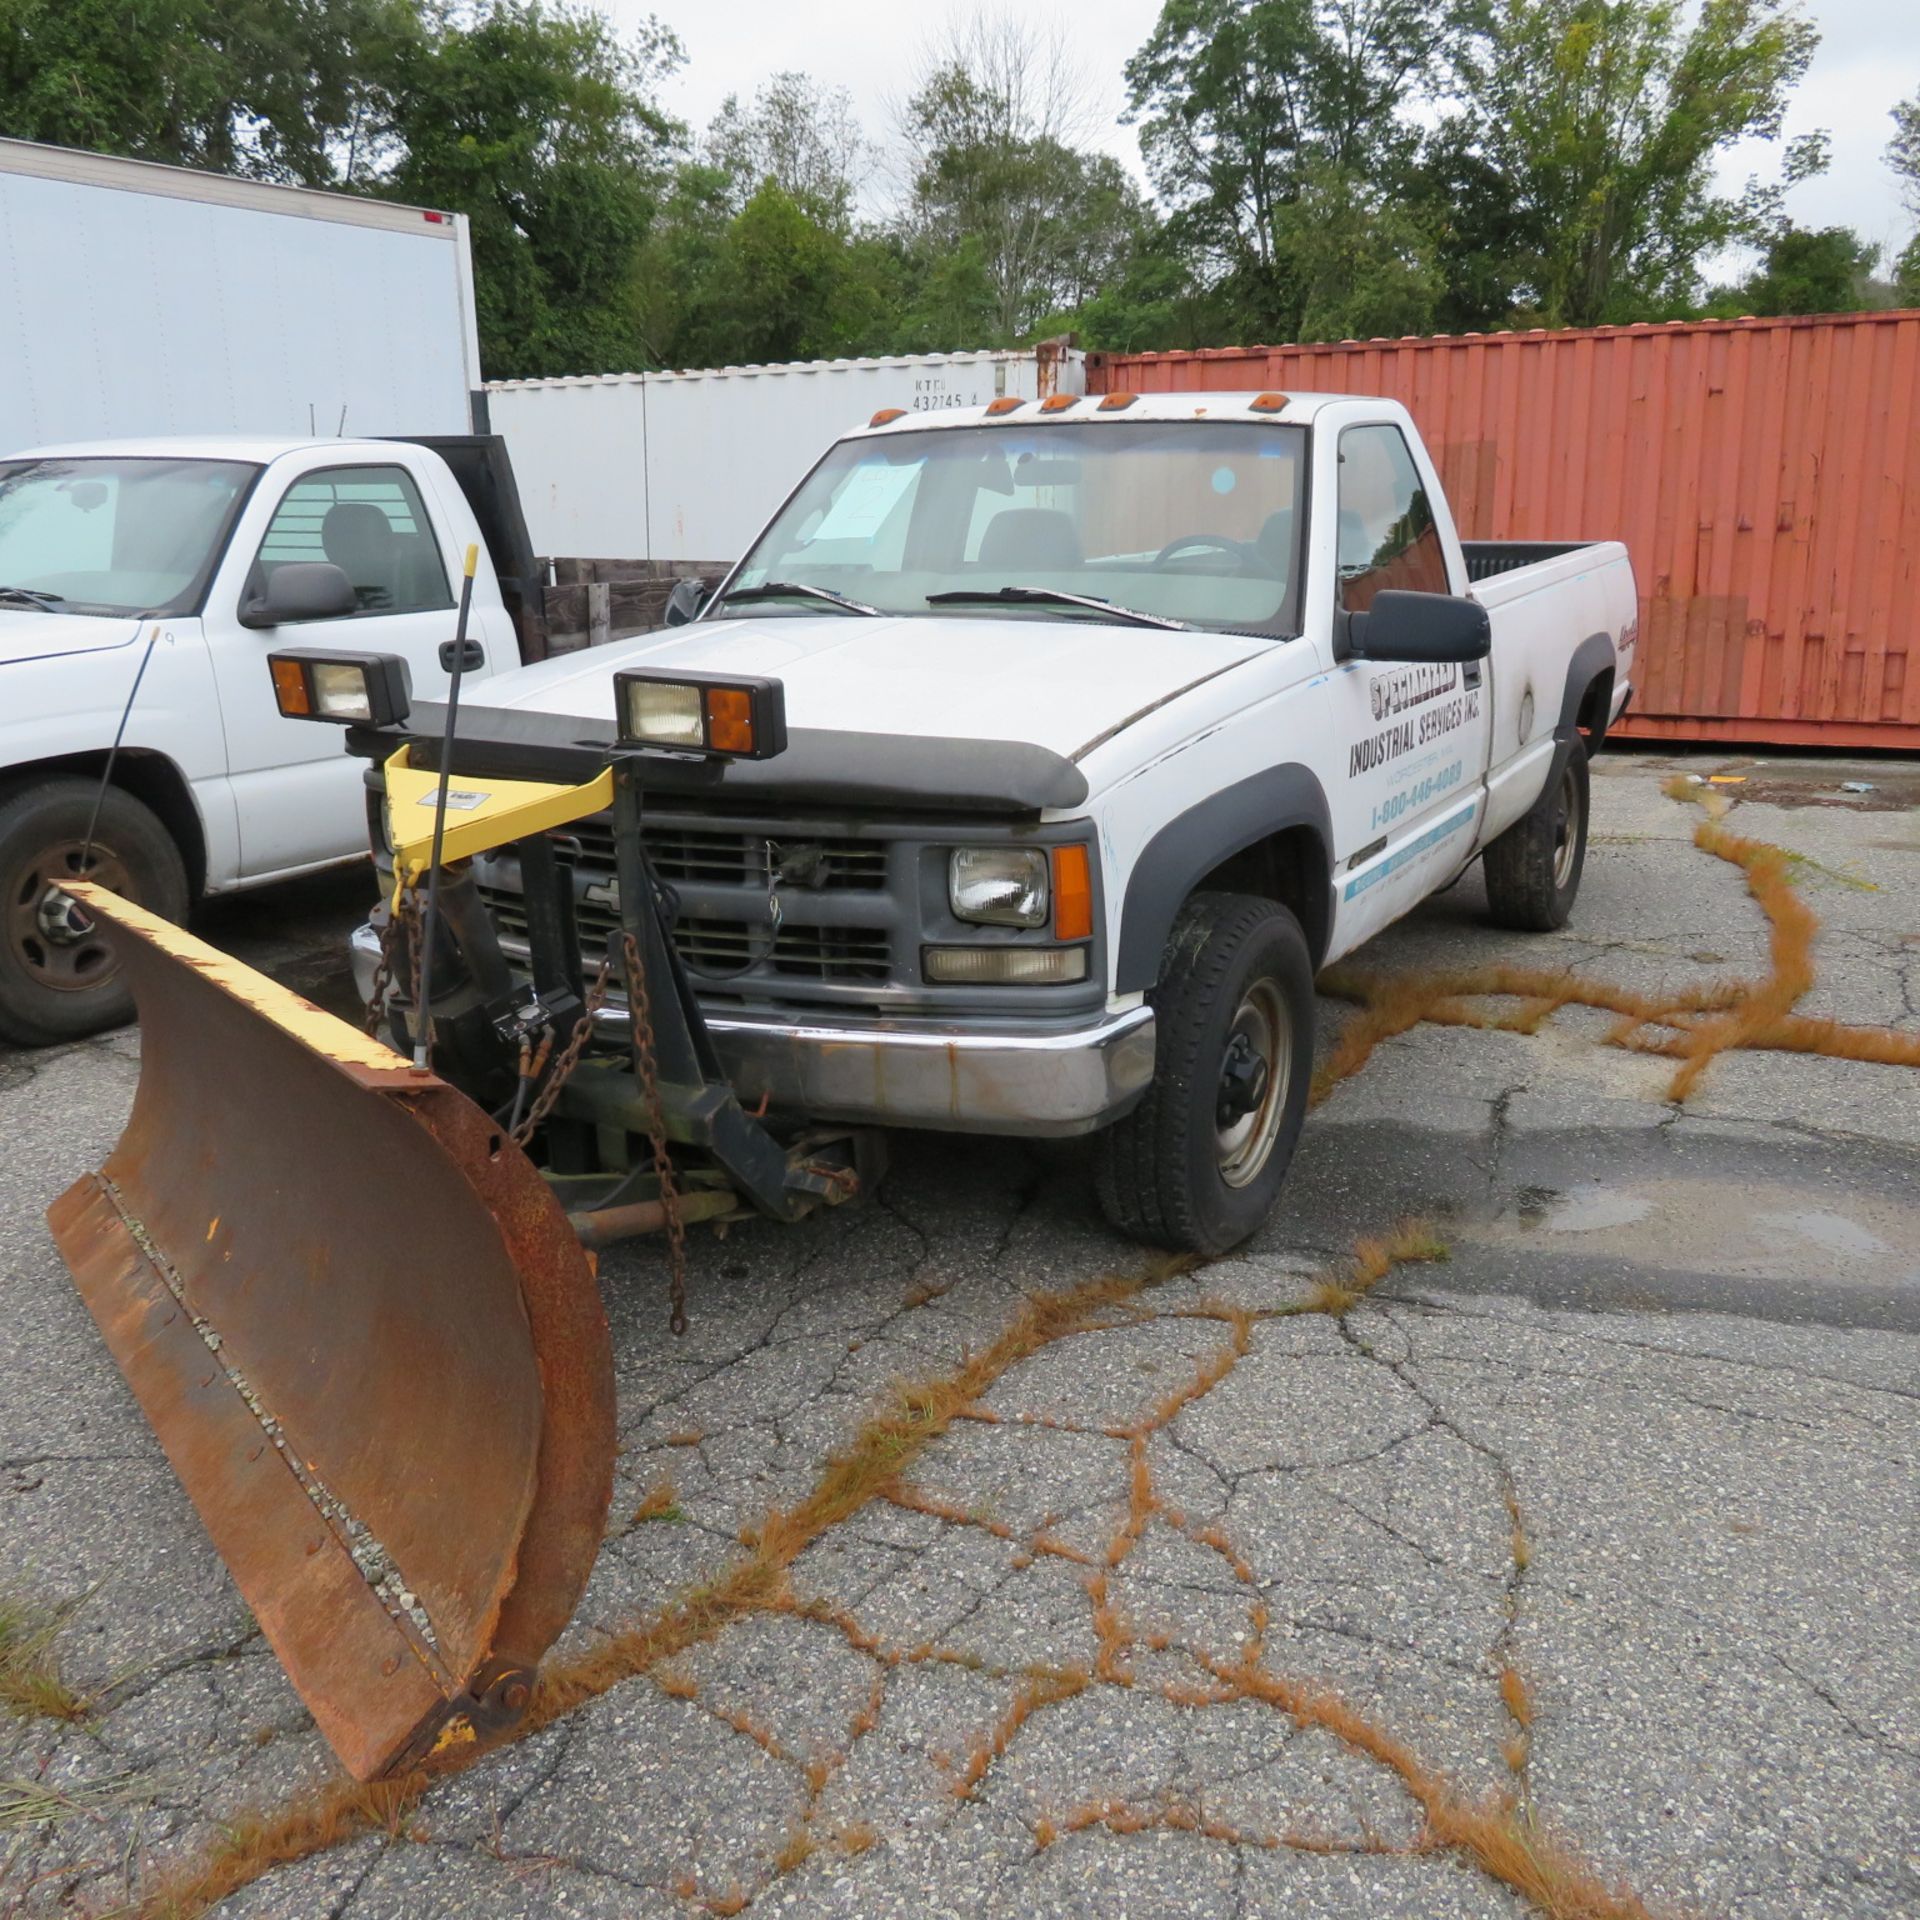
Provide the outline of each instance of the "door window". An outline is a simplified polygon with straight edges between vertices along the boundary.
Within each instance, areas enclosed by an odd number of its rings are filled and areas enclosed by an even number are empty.
[[[294,562],[328,562],[342,569],[352,582],[361,613],[402,613],[446,609],[453,605],[447,577],[429,519],[411,476],[400,467],[345,467],[308,475],[290,488],[274,514],[256,559],[249,591],[263,593],[275,567]]]
[[[1390,425],[1351,428],[1341,435],[1338,513],[1338,567],[1341,607],[1352,612],[1365,611],[1379,592],[1389,589],[1444,593],[1450,592],[1442,546],[1428,497],[1401,431]]]

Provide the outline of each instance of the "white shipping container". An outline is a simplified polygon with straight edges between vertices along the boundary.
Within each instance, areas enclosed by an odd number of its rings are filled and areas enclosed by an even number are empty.
[[[731,563],[833,440],[888,406],[916,412],[984,403],[1008,395],[1032,399],[1055,391],[1084,392],[1083,355],[1049,345],[1037,349],[809,362],[690,371],[489,383],[490,429],[506,438],[534,548],[539,554]]]
[[[0,253],[10,283],[0,303],[0,453],[77,440],[170,434],[391,435],[468,433],[480,377],[467,223],[464,216],[17,141],[0,140]]]

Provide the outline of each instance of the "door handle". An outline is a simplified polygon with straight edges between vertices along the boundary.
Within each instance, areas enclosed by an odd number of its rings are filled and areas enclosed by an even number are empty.
[[[461,667],[462,673],[473,672],[485,664],[485,649],[479,641],[469,638],[464,645]],[[438,652],[439,664],[444,672],[451,675],[455,666],[455,641],[449,640],[441,643]]]

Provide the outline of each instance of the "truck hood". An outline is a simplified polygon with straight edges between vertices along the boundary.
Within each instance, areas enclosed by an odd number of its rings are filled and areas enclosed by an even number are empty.
[[[142,630],[142,621],[123,616],[98,616],[41,612],[0,603],[0,665],[120,649],[131,646]]]
[[[476,704],[563,715],[612,719],[612,673],[630,667],[772,676],[784,684],[788,724],[795,729],[1031,743],[1071,760],[1188,689],[1266,651],[1271,643],[1255,637],[1103,625],[1074,615],[1062,619],[857,616],[827,614],[700,622],[566,656],[494,678],[471,691]]]

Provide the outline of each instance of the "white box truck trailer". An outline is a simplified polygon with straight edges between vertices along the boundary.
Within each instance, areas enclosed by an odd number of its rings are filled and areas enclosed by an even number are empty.
[[[0,257],[11,265],[12,297],[0,302],[0,454],[52,443],[168,434],[306,436],[453,435],[484,428],[473,407],[481,383],[467,220],[456,214],[10,140],[0,140]]]
[[[737,558],[819,457],[819,449],[886,409],[913,414],[1085,392],[1083,355],[1057,340],[1033,348],[807,362],[490,383],[486,392],[491,425],[509,447],[533,547],[543,555],[640,557],[653,564],[726,565]]]

